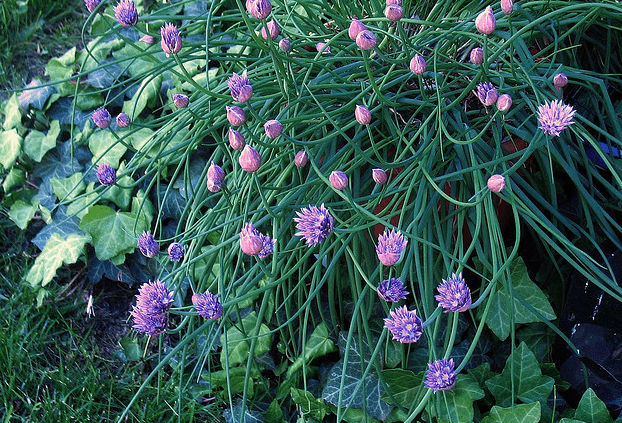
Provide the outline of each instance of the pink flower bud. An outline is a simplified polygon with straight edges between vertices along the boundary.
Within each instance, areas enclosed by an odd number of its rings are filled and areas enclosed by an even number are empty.
[[[305,150],[301,150],[296,154],[294,162],[295,165],[300,168],[306,166],[308,159],[308,154]]]
[[[360,31],[356,38],[356,43],[359,48],[363,50],[370,50],[375,47],[377,43],[377,39],[375,35],[372,31],[366,29],[361,31]]]
[[[316,45],[316,50],[317,52],[321,52],[323,54],[330,54],[331,52],[330,47],[325,44],[327,43],[322,42],[318,42]]]
[[[387,6],[384,11],[385,17],[390,20],[396,22],[402,19],[403,17],[403,10],[401,6],[399,5],[392,4]]]
[[[506,15],[510,15],[513,11],[513,0],[501,0],[501,8],[504,14]]]
[[[488,35],[492,33],[496,28],[496,20],[490,6],[487,6],[485,10],[479,14],[475,20],[475,25],[477,29],[480,33]]]
[[[183,108],[187,107],[189,103],[189,97],[183,94],[173,94],[173,101],[174,105],[178,108]]]
[[[116,118],[117,125],[121,128],[125,128],[129,126],[131,122],[129,116],[125,113],[120,113]]]
[[[267,27],[269,34],[271,39],[274,40],[278,37],[279,33],[279,27],[277,23],[274,19],[271,19],[265,26],[261,28],[261,33],[263,38],[266,40],[268,39],[268,35],[266,32],[266,27]]]
[[[239,132],[233,128],[229,128],[228,137],[229,143],[231,147],[235,150],[242,150],[246,144],[244,136]]]
[[[348,34],[350,38],[354,41],[356,41],[358,34],[362,31],[367,29],[365,25],[357,19],[353,19],[349,27]]]
[[[508,111],[512,104],[512,99],[510,95],[506,94],[503,94],[498,97],[496,104],[497,109],[502,112],[504,112]]]
[[[262,20],[268,17],[272,9],[272,6],[270,0],[251,0],[246,2],[246,7],[248,12],[257,19]]]
[[[139,41],[141,41],[149,45],[154,44],[157,40],[156,38],[150,35],[146,34],[147,35],[142,36]]]
[[[497,193],[501,192],[504,188],[506,184],[505,178],[502,175],[496,174],[490,177],[487,182],[487,185],[490,191],[493,192]]]
[[[291,46],[290,40],[286,38],[284,38],[279,41],[279,47],[282,51],[287,52],[290,50]]]
[[[355,114],[355,120],[362,125],[368,125],[371,121],[371,113],[368,108],[362,105],[356,105]]]
[[[252,223],[246,223],[243,227],[239,235],[240,241],[240,246],[242,251],[247,255],[254,256],[260,253],[263,247],[263,242],[259,233],[255,228]]]
[[[207,173],[207,184],[208,190],[215,193],[221,190],[222,183],[224,179],[225,175],[224,170],[217,165],[212,161]]]
[[[227,118],[230,124],[234,126],[240,126],[244,124],[246,119],[244,110],[238,106],[226,106],[226,110]]]
[[[402,0],[386,0],[386,4],[387,6],[392,5],[396,5],[401,6],[402,4]]]
[[[111,120],[111,116],[109,112],[104,108],[100,108],[94,112],[91,117],[94,123],[101,129],[107,128],[110,124]]]
[[[268,120],[264,125],[264,129],[266,134],[269,138],[273,139],[277,137],[282,133],[282,128],[283,130],[282,124],[277,120]]]
[[[495,104],[498,98],[498,92],[496,88],[492,84],[488,82],[483,82],[477,86],[477,93],[478,97],[484,106],[490,106],[493,104]]]
[[[182,43],[179,31],[176,26],[170,23],[166,23],[160,30],[161,38],[161,46],[163,50],[166,54],[175,54],[179,52],[182,47]]]
[[[478,65],[482,64],[484,60],[484,55],[483,50],[481,47],[477,47],[473,49],[472,49],[470,53],[470,62],[473,64]]]
[[[346,174],[344,172],[340,171],[334,171],[330,174],[329,179],[332,186],[332,187],[338,190],[342,190],[346,188],[348,185],[348,178]]]
[[[425,71],[427,66],[426,62],[424,58],[418,54],[416,54],[411,60],[409,65],[410,71],[417,75],[422,75]]]
[[[560,89],[567,85],[568,81],[567,77],[564,73],[560,73],[555,75],[553,79],[554,85],[555,88],[559,90]]]
[[[239,158],[239,163],[243,170],[251,173],[257,171],[261,165],[261,157],[259,153],[254,148],[247,144],[243,149],[241,154]]]
[[[388,180],[388,176],[386,172],[382,169],[376,168],[372,170],[372,176],[374,181],[378,184],[382,185],[386,184]]]

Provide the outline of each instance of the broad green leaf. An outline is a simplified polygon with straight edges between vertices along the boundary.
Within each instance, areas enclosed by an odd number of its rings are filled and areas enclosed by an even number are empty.
[[[34,130],[29,133],[24,140],[23,150],[28,156],[36,162],[40,162],[45,154],[50,150],[55,147],[58,136],[60,133],[60,126],[58,120],[53,120],[47,133],[47,134]]]
[[[592,389],[588,388],[583,395],[575,412],[574,418],[585,422],[586,423],[612,423],[613,420],[605,405],[598,397]]]
[[[86,187],[86,183],[85,183],[81,172],[77,172],[70,176],[65,178],[51,178],[50,181],[51,182],[54,194],[62,201],[69,201],[73,199],[84,191]]]
[[[8,214],[11,219],[20,229],[24,230],[35,215],[39,207],[39,199],[33,199],[28,203],[20,199],[15,202],[11,207]]]
[[[290,391],[293,401],[299,406],[303,416],[312,418],[318,421],[324,421],[324,418],[328,411],[328,407],[322,399],[315,398],[310,392],[292,387]]]
[[[136,223],[138,222],[135,214],[124,212],[116,212],[110,207],[99,205],[95,205],[90,208],[88,213],[82,218],[79,225],[80,229],[84,230],[92,236],[96,254],[99,260],[104,261],[112,258],[116,256],[134,251],[137,246],[138,235],[149,228]]]
[[[134,44],[128,43],[122,48],[113,52],[111,56],[120,61],[119,63],[123,68],[127,67],[127,70],[131,77],[141,79],[153,74],[153,70],[160,67],[168,60],[165,53],[161,50],[154,53],[152,52],[147,55],[140,54],[145,44],[139,43]]]
[[[545,319],[550,320],[554,320],[556,316],[552,308],[545,295],[536,284],[531,281],[528,275],[526,266],[523,261],[519,256],[512,263],[510,267],[510,281],[507,283],[512,283],[513,291],[513,319],[516,324],[535,322],[539,322],[540,318],[530,311],[524,304],[526,302],[532,307],[540,312]],[[511,327],[512,317],[510,311],[510,301],[511,297],[508,289],[505,285],[501,285],[494,296],[488,317],[486,323],[499,339],[505,340],[509,334]]]
[[[221,335],[221,342],[223,346],[220,357],[221,365],[231,367],[237,364],[245,363],[249,357],[252,338],[257,337],[253,354],[256,356],[266,353],[271,350],[271,341],[272,337],[268,326],[262,323],[260,324],[258,332],[256,330],[257,318],[257,314],[253,311],[239,322],[227,329],[226,334]]]
[[[411,406],[416,397],[416,396],[420,389],[424,373],[419,373],[415,375],[412,371],[400,369],[387,369],[382,371],[382,376],[387,386],[387,393],[382,398],[387,401],[407,408]]]
[[[10,169],[19,155],[22,143],[22,138],[14,128],[8,131],[4,131],[0,133],[0,164],[6,169]]]
[[[73,47],[62,56],[57,58],[52,58],[45,67],[45,75],[50,77],[51,81],[63,80],[69,78],[73,73],[76,60],[76,47]]]
[[[274,399],[266,411],[263,415],[266,423],[285,423],[284,417],[283,415],[283,411],[277,399]]]
[[[139,190],[136,195],[131,201],[131,213],[135,214],[141,222],[141,224],[147,227],[151,227],[151,223],[154,215],[156,211],[153,205],[146,195],[143,190]]]
[[[486,395],[477,382],[472,376],[462,374],[458,376],[455,386],[450,390],[439,392],[434,395],[436,402],[436,408],[439,417],[455,423],[472,423],[474,415],[473,402],[484,397]]]
[[[127,150],[127,148],[125,144],[117,140],[115,136],[109,131],[96,131],[91,134],[88,141],[89,145],[89,149],[93,155],[91,162],[94,164],[99,164],[106,163],[116,169],[119,167],[119,162],[121,158]]]
[[[78,53],[78,60],[81,64],[81,72],[88,72],[97,67],[109,56],[111,51],[121,48],[124,44],[123,40],[119,38],[114,38],[105,42],[103,37],[97,37],[88,43],[86,48]],[[98,88],[106,88],[110,85],[105,86],[95,86]],[[89,83],[91,76],[90,74],[86,83]],[[99,69],[105,72],[107,68]]]
[[[127,335],[119,341],[120,344],[123,350],[123,355],[124,353],[126,361],[137,361],[141,359],[143,351],[136,338],[131,336]]]
[[[506,364],[502,373],[486,381],[486,385],[494,396],[498,405],[502,407],[511,405],[512,399],[512,389],[514,389],[514,396],[525,403],[529,403],[537,401],[546,401],[553,388],[554,383],[554,379],[548,376],[543,376],[539,367],[538,362],[533,354],[523,341],[508,358]]]
[[[541,412],[540,405],[537,401],[533,403],[517,405],[512,407],[504,408],[497,406],[493,406],[489,415],[482,420],[482,423],[540,423]]]
[[[43,82],[39,79],[33,79],[25,88],[23,92],[18,96],[18,100],[20,109],[26,111],[31,105],[38,110],[43,110],[46,102],[56,90],[53,86],[42,86]]]
[[[65,264],[72,264],[76,262],[82,253],[85,245],[92,239],[87,235],[79,234],[71,234],[65,239],[56,233],[50,237],[41,253],[36,259],[34,264],[26,276],[26,280],[33,286],[46,286],[54,277],[58,268]]]
[[[134,97],[124,103],[122,111],[129,115],[131,120],[135,120],[147,106],[154,107],[159,93],[162,81],[162,75],[158,74],[157,76],[144,79]]]
[[[288,369],[286,378],[289,379],[294,374],[306,363],[307,365],[316,358],[327,354],[338,349],[329,337],[328,328],[325,322],[322,323],[316,327],[306,343],[303,354],[298,356]]]
[[[67,210],[67,214],[70,216],[76,216],[81,219],[88,211],[91,206],[94,205],[99,195],[93,189],[95,183],[91,182],[86,189],[86,193],[73,199],[73,201],[68,205]]]
[[[86,111],[90,111],[97,108],[103,104],[105,99],[101,93],[95,92],[90,92],[90,90],[81,89],[77,96],[75,98],[76,102],[76,106],[79,110]]]
[[[561,423],[587,423],[581,420],[578,420],[570,418],[563,418],[558,422]]]
[[[5,116],[4,122],[2,126],[4,130],[8,131],[20,125],[22,116],[19,107],[19,102],[16,94],[13,94],[5,104],[4,107],[3,112]]]
[[[13,187],[18,186],[25,182],[26,179],[24,170],[18,167],[13,167],[9,172],[5,178],[2,183],[2,187],[5,193],[8,193]]]
[[[246,366],[238,366],[214,372],[202,374],[202,378],[208,381],[212,386],[222,388],[226,396],[229,388],[232,394],[238,394],[243,392],[245,378],[247,377]],[[252,379],[256,379],[260,377],[259,371],[253,366],[248,377]],[[247,394],[252,396],[253,391],[254,381],[250,380],[248,384],[248,389]]]

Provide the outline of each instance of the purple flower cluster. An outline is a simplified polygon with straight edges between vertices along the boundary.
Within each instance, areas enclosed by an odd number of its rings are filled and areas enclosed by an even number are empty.
[[[394,310],[390,310],[390,317],[384,319],[385,323],[384,327],[388,329],[393,334],[393,339],[403,343],[413,343],[418,341],[423,332],[421,319],[417,315],[416,310],[409,311],[405,305]]]
[[[247,70],[244,70],[240,76],[234,72],[232,76],[228,80],[228,85],[233,99],[237,101],[242,103],[247,102],[251,98],[253,94],[253,90],[247,75]]]
[[[541,129],[547,134],[553,136],[559,136],[561,132],[569,126],[574,123],[573,119],[575,112],[572,106],[564,105],[561,100],[555,100],[550,103],[546,103],[538,107],[538,119],[540,124],[539,129]]]
[[[402,299],[405,299],[407,294],[410,293],[406,289],[400,278],[392,278],[387,280],[384,280],[378,285],[377,292],[380,298],[388,302],[396,302]]]
[[[260,258],[264,258],[270,255],[273,251],[276,239],[271,239],[269,236],[259,233],[252,223],[248,222],[243,227],[239,235],[240,241],[240,246],[243,252],[248,255],[253,256],[257,255]]]
[[[161,46],[163,50],[166,54],[175,54],[179,52],[182,47],[182,43],[180,33],[177,27],[171,23],[167,23],[160,28],[161,40]]]
[[[457,275],[453,274],[447,280],[443,279],[441,284],[437,288],[439,294],[435,296],[435,298],[446,312],[462,312],[466,311],[470,308],[472,303],[470,291],[461,273]]]
[[[180,262],[182,259],[185,253],[185,249],[183,245],[179,243],[175,242],[170,244],[167,250],[169,259],[173,261]]]
[[[145,333],[151,336],[162,333],[166,330],[168,318],[167,313],[173,302],[173,292],[167,289],[165,284],[157,281],[144,284],[140,289],[137,298],[137,304],[130,313],[134,319],[133,327],[140,332]]]
[[[385,229],[385,232],[379,236],[376,251],[379,259],[382,264],[386,266],[391,266],[398,262],[401,257],[401,255],[408,242],[401,233],[402,232],[392,229],[390,231]]]
[[[145,230],[138,238],[138,245],[139,249],[143,255],[149,258],[153,258],[157,255],[159,251],[159,247],[157,242],[151,233]]]
[[[136,25],[138,18],[138,13],[135,5],[132,0],[121,0],[114,8],[115,16],[119,23],[126,28]]]
[[[294,235],[303,237],[305,240],[307,245],[312,246],[316,245],[323,241],[333,230],[334,219],[330,213],[325,207],[323,203],[319,208],[314,206],[310,206],[301,210],[296,212],[298,217],[294,218],[298,232]]]
[[[424,384],[427,388],[432,389],[435,393],[441,390],[449,390],[456,384],[457,375],[455,372],[455,367],[453,359],[441,359],[430,363],[428,363],[428,369],[426,373],[426,379]]]
[[[206,319],[215,320],[221,317],[223,313],[223,309],[218,297],[207,290],[204,294],[198,293],[193,294],[192,299],[192,303],[198,314]]]
[[[113,167],[106,163],[102,163],[97,166],[96,176],[98,180],[102,185],[106,186],[110,186],[115,184],[116,180],[116,172]]]

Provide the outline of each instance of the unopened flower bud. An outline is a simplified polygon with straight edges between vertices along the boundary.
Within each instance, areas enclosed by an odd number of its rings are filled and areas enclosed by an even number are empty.
[[[139,41],[143,42],[149,45],[154,44],[157,40],[155,37],[148,34],[147,34],[143,36],[142,36]]]
[[[279,47],[282,51],[287,52],[290,50],[291,46],[290,40],[286,38],[282,38],[279,42]]]
[[[266,41],[268,38],[268,33],[271,39],[274,40],[278,37],[279,33],[279,27],[277,23],[274,19],[273,19],[268,22],[265,24],[267,25],[262,27],[261,32],[262,36]],[[266,32],[266,28],[267,26],[268,32],[269,33]]]
[[[330,54],[331,52],[330,47],[325,44],[327,43],[322,42],[318,42],[316,45],[316,50],[317,52],[321,52],[323,54]]]
[[[484,59],[484,53],[482,48],[480,47],[476,47],[471,50],[470,55],[470,61],[472,64],[479,65],[483,63]]]
[[[501,8],[504,14],[506,15],[510,15],[513,11],[513,0],[501,0]]]
[[[244,148],[239,158],[239,163],[243,170],[251,173],[257,171],[261,165],[261,157],[259,153],[254,148],[247,144]]]
[[[116,172],[113,167],[106,163],[102,163],[97,166],[96,176],[98,180],[102,185],[106,186],[110,186],[115,184],[116,180]]]
[[[512,104],[512,99],[510,95],[506,94],[503,94],[498,97],[496,104],[497,109],[502,112],[507,112],[511,106]]]
[[[388,176],[386,172],[383,169],[375,168],[372,171],[372,176],[374,181],[378,184],[382,185],[386,184],[388,180]]]
[[[240,76],[234,72],[232,76],[228,80],[228,85],[233,99],[239,102],[247,102],[251,98],[253,94],[253,90],[247,75],[247,70],[245,69]]]
[[[220,191],[222,187],[222,183],[224,179],[225,175],[224,170],[217,165],[212,161],[207,173],[207,186],[208,190],[215,193]]]
[[[185,250],[184,246],[179,243],[175,242],[170,244],[167,250],[169,259],[173,261],[180,262],[184,256]]]
[[[307,163],[308,159],[308,154],[305,150],[301,150],[296,154],[294,162],[295,165],[300,168],[304,167]]]
[[[355,120],[362,125],[368,125],[371,121],[371,113],[368,108],[362,105],[356,105],[355,114]]]
[[[345,189],[348,185],[348,178],[346,174],[344,172],[340,171],[334,171],[329,175],[329,180],[333,188],[338,189],[336,190],[341,190]]]
[[[367,29],[365,25],[357,19],[353,19],[349,27],[348,34],[350,38],[354,41],[356,41],[358,34],[362,31]]]
[[[258,20],[262,20],[268,17],[272,9],[272,6],[270,0],[251,0],[246,2],[246,7],[248,12]]]
[[[402,0],[386,0],[386,4],[387,6],[392,5],[396,5],[401,6],[402,4]]]
[[[172,95],[174,105],[178,108],[185,108],[187,107],[189,103],[189,97],[183,94],[173,94],[173,97]]]
[[[248,255],[254,256],[260,253],[263,248],[263,242],[261,238],[260,234],[255,228],[253,224],[249,222],[244,225],[239,235],[240,241],[240,246],[243,252]]]
[[[492,84],[488,82],[481,83],[477,87],[477,93],[478,97],[484,106],[490,106],[494,104],[497,100],[498,96],[498,92],[496,88]]]
[[[396,22],[402,19],[403,17],[403,10],[401,6],[399,5],[392,4],[387,6],[384,11],[385,17],[390,20]]]
[[[477,29],[480,33],[488,35],[492,33],[496,28],[496,20],[490,6],[487,6],[485,10],[479,14],[475,20],[475,25]]]
[[[85,4],[87,8],[87,10],[91,13],[96,9],[99,4],[101,0],[85,0]]]
[[[501,192],[504,188],[506,184],[505,178],[502,175],[496,174],[490,177],[487,182],[487,185],[490,191],[493,192],[497,193]]]
[[[100,108],[94,112],[91,117],[94,123],[101,129],[107,128],[110,124],[111,120],[111,116],[109,112],[104,108]]]
[[[283,130],[282,124],[277,120],[268,120],[264,125],[265,134],[270,138],[273,139],[277,137],[282,133],[282,128]]]
[[[559,90],[560,89],[567,85],[568,81],[567,77],[564,73],[560,73],[555,75],[553,79],[554,85],[555,88]]]
[[[427,66],[426,62],[424,58],[418,54],[416,54],[411,60],[409,65],[410,71],[417,75],[422,75],[425,71]]]
[[[239,132],[233,128],[229,128],[228,137],[229,143],[231,147],[235,150],[242,150],[246,144],[244,136]]]
[[[166,23],[160,30],[161,38],[161,47],[166,54],[176,54],[181,50],[182,46],[182,42],[181,38],[180,33],[176,26],[170,23]]]
[[[356,38],[356,43],[359,48],[363,50],[370,50],[375,47],[377,43],[377,39],[375,35],[372,31],[366,29],[361,31],[360,31]]]
[[[125,128],[130,125],[131,122],[129,116],[125,113],[120,113],[116,118],[117,125],[122,128]]]
[[[240,126],[244,124],[246,119],[244,110],[238,106],[226,106],[226,110],[227,118],[230,124],[234,126]]]

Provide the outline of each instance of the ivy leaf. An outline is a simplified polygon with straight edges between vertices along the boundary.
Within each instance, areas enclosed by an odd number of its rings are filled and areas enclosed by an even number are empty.
[[[535,357],[524,342],[517,347],[508,358],[502,373],[486,381],[486,385],[495,398],[498,405],[502,407],[511,405],[513,396],[525,403],[530,403],[536,401],[546,401],[553,388],[554,383],[554,379],[548,376],[543,376]]]
[[[493,406],[489,415],[482,420],[482,423],[540,423],[541,411],[540,405],[537,401],[533,403],[517,405],[508,408],[504,408],[497,406]]]
[[[0,164],[7,170],[11,168],[15,162],[21,150],[22,138],[15,129],[10,129],[12,130],[0,133]]]
[[[330,370],[327,382],[322,392],[322,398],[335,406],[339,406],[339,396],[341,395],[341,408],[365,409],[373,418],[380,420],[386,419],[394,407],[381,399],[385,390],[379,378],[371,372],[363,380],[363,369],[370,363],[371,349],[367,344],[360,345],[358,336],[353,336],[349,344],[347,342],[347,333],[341,331],[338,342],[342,358],[348,350],[347,362],[344,369],[344,359],[339,360]],[[344,383],[342,388],[342,379]]]
[[[59,233],[54,233],[47,242],[42,252],[36,259],[34,264],[26,276],[26,280],[33,286],[46,286],[54,277],[58,268],[65,264],[72,264],[76,262],[82,253],[85,245],[91,240],[90,236],[82,234],[70,234],[65,240]]]
[[[143,190],[139,190],[136,195],[136,196],[132,198],[131,207],[131,212],[135,214],[144,226],[151,227],[151,223],[154,215],[156,211],[151,202],[146,196],[145,192]]]
[[[138,281],[133,277],[127,265],[123,264],[117,266],[109,260],[105,261],[101,261],[95,257],[91,257],[88,262],[88,266],[87,277],[91,283],[97,283],[103,279],[104,275],[109,279],[114,280],[132,285]]]
[[[84,112],[77,108],[74,111],[72,99],[68,97],[62,97],[57,101],[48,109],[47,114],[51,119],[59,120],[61,126],[73,124],[74,125],[82,130],[84,128],[85,124],[90,118],[92,113]]]
[[[126,187],[131,187],[134,181],[130,175],[124,175],[118,179],[116,184],[105,189],[101,194],[101,199],[114,202],[119,208],[126,210],[128,207],[132,198],[133,188],[123,188]],[[123,171],[124,167],[120,165],[119,172]]]
[[[136,93],[131,100],[124,102],[123,109],[122,111],[130,116],[130,120],[135,120],[147,106],[154,107],[157,99],[162,81],[162,75],[160,73],[155,77],[148,77],[144,79]]]
[[[4,122],[2,126],[4,130],[10,130],[17,127],[21,124],[21,112],[19,108],[19,102],[16,95],[14,93],[4,105],[3,112],[5,116]]]
[[[56,146],[56,142],[59,134],[60,134],[60,125],[58,120],[53,120],[47,133],[47,135],[39,131],[33,130],[26,136],[23,147],[24,153],[36,162],[41,162],[42,159],[47,152]]]
[[[50,178],[54,194],[62,201],[70,201],[85,190],[86,186],[83,176],[81,172],[77,172],[66,178]]]
[[[585,422],[586,423],[612,423],[613,421],[605,405],[591,388],[588,388],[583,395],[575,412],[574,418]]]
[[[52,222],[40,230],[32,240],[33,243],[42,251],[52,234],[57,233],[65,240],[70,234],[76,234],[85,235],[87,234],[79,229],[77,218],[67,216],[65,206],[60,206],[53,217]]]
[[[21,199],[16,201],[11,207],[8,214],[11,219],[20,229],[24,230],[35,215],[39,207],[39,200],[33,198],[32,200],[28,203]]]
[[[328,408],[322,399],[315,398],[310,392],[292,387],[291,386],[290,391],[293,401],[297,404],[304,415],[321,422],[324,418],[328,411]]]
[[[252,410],[249,410],[247,406],[243,408],[241,404],[237,404],[231,409],[227,409],[223,411],[223,416],[226,423],[264,423],[263,416],[257,412]],[[252,397],[251,393],[247,394]]]
[[[90,182],[86,190],[85,194],[78,196],[71,201],[67,208],[67,214],[71,216],[76,216],[79,218],[83,217],[88,211],[91,206],[94,205],[98,198],[98,194],[94,190],[94,183]]]
[[[451,422],[472,422],[474,415],[473,402],[486,396],[484,392],[480,387],[477,381],[472,376],[468,375],[460,374],[457,379],[456,384],[452,389],[445,392],[443,396],[435,396],[438,405],[439,417]]]
[[[383,399],[389,400],[389,398],[392,398],[391,402],[406,408],[410,407],[415,399],[423,379],[424,372],[421,372],[415,375],[411,370],[397,369],[387,369],[382,371],[382,376],[387,386],[388,395],[384,394]]]
[[[70,140],[57,145],[57,147],[51,150],[45,155],[40,164],[35,167],[34,172],[35,176],[46,181],[52,178],[64,178],[83,170],[83,166],[79,162],[77,158],[78,153],[75,149],[72,155]],[[81,146],[78,150],[83,149]]]
[[[167,186],[161,185],[159,192],[159,209],[165,219],[172,218],[170,219],[180,220],[187,202],[183,197],[178,190],[171,189],[166,193]],[[165,193],[167,197],[164,197]]]
[[[47,100],[56,90],[53,86],[42,86],[43,82],[39,79],[34,79],[28,84],[27,84],[23,92],[18,96],[19,108],[22,110],[27,110],[31,105],[38,110],[42,110]]]
[[[45,75],[50,77],[51,81],[63,80],[71,77],[74,71],[74,65],[76,61],[76,47],[74,47],[60,57],[51,59],[45,67]]]
[[[288,367],[286,379],[291,377],[302,367],[304,363],[308,364],[316,358],[337,350],[337,348],[334,343],[330,338],[328,328],[325,322],[321,323],[316,327],[306,343],[303,354],[299,355],[293,363]]]
[[[231,367],[238,364],[246,362],[249,357],[251,338],[257,337],[257,341],[255,345],[254,355],[260,355],[268,352],[271,348],[271,334],[268,326],[262,323],[259,328],[258,334],[254,332],[257,322],[257,314],[253,311],[238,323],[227,329],[226,338],[224,332],[221,336],[221,342],[224,346],[226,339],[228,348],[223,348],[221,352],[220,359],[223,367],[227,365]]]
[[[9,172],[4,179],[2,183],[2,187],[7,194],[13,187],[18,186],[25,182],[26,178],[24,170],[18,167],[13,167]]]
[[[110,131],[94,131],[88,139],[89,149],[93,155],[91,160],[93,164],[106,163],[116,169],[119,167],[119,162],[121,158],[127,150],[126,145],[118,140],[116,138]]]
[[[510,267],[510,279],[513,289],[513,311],[514,323],[519,324],[523,323],[538,322],[542,320],[525,305],[525,303],[529,304],[532,308],[540,312],[543,317],[548,320],[554,320],[556,316],[552,308],[545,295],[536,284],[531,281],[528,275],[526,266],[523,261],[519,256],[512,263]],[[502,284],[495,294],[486,323],[500,340],[505,340],[509,334],[511,327],[510,300],[511,297],[507,287]]]
[[[131,252],[136,248],[138,235],[149,228],[141,225],[135,214],[126,212],[116,212],[108,206],[96,205],[90,208],[88,213],[81,220],[78,227],[91,235],[95,249],[96,254],[98,259],[102,261],[108,260],[121,254],[125,254]]]

